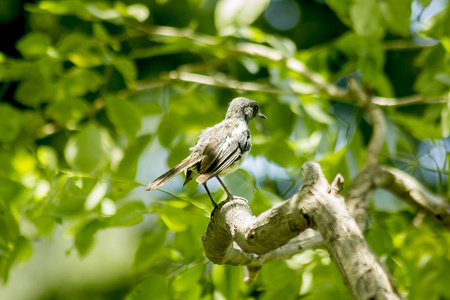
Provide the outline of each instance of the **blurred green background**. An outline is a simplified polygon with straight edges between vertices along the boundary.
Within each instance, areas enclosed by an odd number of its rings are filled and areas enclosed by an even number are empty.
[[[240,95],[257,100],[268,119],[251,123],[252,153],[240,170],[224,178],[232,193],[248,198],[255,215],[293,195],[303,183],[300,168],[306,160],[318,161],[330,181],[338,172],[344,175],[347,188],[363,164],[372,127],[370,118],[356,105],[333,99],[311,78],[286,67],[287,59],[297,59],[329,83],[346,90],[348,76],[356,77],[368,93],[394,101],[415,94],[421,101],[407,105],[382,107],[389,127],[380,160],[413,175],[437,195],[449,195],[448,169],[450,120],[448,97],[450,86],[450,9],[448,0],[252,0],[34,1],[0,0],[0,16],[0,198],[0,299],[342,299],[352,299],[341,277],[325,250],[307,250],[291,259],[264,265],[256,283],[250,287],[243,284],[241,267],[212,265],[204,256],[201,240],[212,209],[206,193],[193,182],[181,190],[182,175],[164,186],[162,191],[144,192],[145,185],[187,156],[200,130],[223,120],[230,99]],[[450,235],[443,227],[383,189],[374,193],[366,239],[394,277],[402,293],[409,299],[450,299]],[[215,181],[208,184],[217,200],[226,196]]]

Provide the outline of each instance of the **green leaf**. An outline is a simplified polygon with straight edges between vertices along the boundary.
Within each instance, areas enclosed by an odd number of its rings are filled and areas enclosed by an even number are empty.
[[[56,150],[52,147],[43,145],[44,146],[40,146],[37,150],[37,157],[40,164],[46,168],[51,170],[55,170],[57,168],[58,164],[58,154]]]
[[[137,73],[137,68],[134,62],[134,61],[124,57],[117,57],[113,62],[114,67],[118,70],[123,77],[124,80],[128,88],[133,88],[136,83]]]
[[[269,4],[270,0],[250,0],[246,1],[236,0],[219,0],[216,5],[215,12],[215,23],[217,30],[223,34],[230,33],[230,29],[242,26],[248,26],[254,22],[263,12]]]
[[[294,57],[296,53],[297,49],[295,44],[291,39],[273,35],[268,35],[267,37],[267,41],[269,45],[283,53],[284,57]]]
[[[355,4],[352,6],[350,15],[354,30],[358,35],[368,37],[372,37],[378,39],[382,38],[384,35],[384,30],[385,24],[382,12],[378,0],[355,0]]]
[[[109,118],[111,122],[115,125],[116,129],[125,133],[130,139],[134,138],[141,127],[141,118],[139,114],[136,106],[134,103],[118,97],[112,96],[107,97],[106,110]]]
[[[264,153],[264,155],[272,161],[281,166],[286,167],[296,165],[300,163],[297,158],[293,149],[285,139],[273,139],[271,142],[263,146],[259,146],[252,147],[252,154],[256,155]]]
[[[94,239],[95,234],[101,229],[105,228],[106,224],[104,221],[98,219],[94,219],[89,221],[77,232],[75,242],[75,246],[80,256],[83,257],[89,252],[93,245]]]
[[[149,17],[150,13],[149,8],[146,6],[142,4],[137,3],[135,4],[129,5],[126,10],[127,14],[133,17],[140,22],[143,22]]]
[[[64,151],[65,158],[72,168],[79,171],[89,173],[100,170],[108,164],[109,158],[110,140],[106,132],[103,131],[99,126],[92,122],[85,126],[76,134],[70,137]]]
[[[381,47],[380,43],[374,42],[369,42],[369,43],[364,50],[364,54],[362,55],[359,63],[363,77],[364,82],[371,84],[377,82],[379,78],[383,72],[384,64],[384,52]]]
[[[322,167],[323,172],[328,181],[331,182],[338,172],[345,175],[349,174],[347,172],[347,162],[345,158],[347,148],[345,147],[335,153],[331,153],[327,156],[320,160],[319,162]]]
[[[395,115],[391,115],[391,117],[395,122],[397,124],[402,126],[415,137],[420,140],[427,139],[440,139],[442,136],[441,128],[433,124],[426,122],[421,118],[413,115],[403,114],[397,112]]]
[[[227,186],[231,186],[232,193],[236,195],[241,195],[239,196],[246,198],[250,202],[253,200],[255,187],[254,178],[250,176],[247,172],[243,170],[239,170],[225,177],[223,180]]]
[[[301,280],[301,277],[296,275],[294,270],[293,270],[287,266],[286,262],[282,261],[268,264],[262,268],[260,275],[261,282],[266,286],[271,289],[277,289],[287,288],[288,284],[295,283],[299,284]],[[271,276],[271,274],[278,274],[278,276],[276,277]],[[263,268],[267,266],[267,269]]]
[[[0,103],[0,142],[11,142],[16,139],[20,132],[21,122],[21,117],[20,113],[9,105],[4,103]]]
[[[176,291],[184,294],[189,292],[190,290],[195,289],[199,292],[201,292],[198,285],[199,282],[203,273],[204,265],[198,265],[188,269],[184,272],[180,274],[173,280],[172,284],[175,290]],[[194,299],[199,299],[198,297]]]
[[[261,190],[257,189],[255,193],[253,201],[250,204],[252,211],[254,215],[258,215],[264,211],[270,208],[273,204],[281,202],[283,199],[276,195],[266,190]]]
[[[182,126],[180,120],[176,118],[173,114],[167,114],[165,115],[164,115],[159,124],[157,132],[159,142],[160,142],[163,147],[169,148],[176,137],[180,134],[179,130]]]
[[[396,34],[406,37],[410,36],[410,30],[409,32],[411,13],[411,6],[412,0],[387,0],[386,2],[388,10],[388,27],[390,31]]]
[[[337,15],[345,24],[349,25],[351,24],[350,19],[350,9],[352,6],[355,0],[327,0],[326,2],[329,7],[333,10],[334,10]]]
[[[153,299],[166,300],[171,299],[169,289],[167,286],[165,277],[155,276],[150,276],[142,281],[126,296],[125,300],[144,300]]]
[[[94,37],[100,41],[108,44],[116,51],[120,51],[121,47],[120,43],[112,37],[111,36],[105,27],[101,22],[96,22],[92,24],[93,28],[93,33]]]
[[[2,255],[0,255],[0,278],[3,278],[4,283],[8,280],[9,272],[14,262],[14,252],[17,245],[17,241],[19,240],[19,226],[18,222],[14,216],[10,206],[0,198],[0,228],[3,228],[0,232],[0,251]]]
[[[136,270],[136,273],[141,273],[145,271],[155,263],[155,260],[161,257],[163,252],[167,250],[164,246],[166,239],[167,232],[167,228],[160,222],[158,222],[146,233],[142,237],[140,243],[136,251],[133,264],[134,270]]]
[[[105,3],[104,3],[98,2],[100,3],[91,4],[93,5],[89,4],[86,6],[87,11],[94,16],[102,20],[115,20],[119,21],[121,17],[120,13],[117,9],[113,9],[109,7],[110,6]]]
[[[124,151],[124,155],[118,166],[115,176],[117,178],[121,178],[129,180],[135,178],[139,158],[141,154],[147,146],[151,140],[152,136],[148,135],[144,135],[137,138],[133,140],[130,144]]]
[[[450,34],[450,7],[447,3],[447,6],[428,20],[427,20],[422,29],[420,33],[428,37],[436,39],[442,39],[446,41],[443,44],[448,52],[450,52],[450,45],[448,41]]]
[[[86,5],[83,1],[75,0],[70,0],[61,2],[49,1],[40,1],[37,6],[38,10],[36,11],[40,12],[44,11],[48,12],[52,14],[61,15],[77,15],[80,17],[86,17],[88,13],[86,9]],[[29,5],[27,9],[32,11],[36,7]]]
[[[242,278],[242,267],[238,267],[229,265],[215,265],[213,275],[213,282],[216,289],[219,292],[223,295],[225,299],[239,299],[240,291],[244,288],[244,284]],[[232,285],[233,289],[228,288]]]
[[[159,205],[157,206],[153,206],[153,211],[158,213],[160,215],[161,219],[168,228],[173,232],[179,232],[187,230],[189,226],[190,222],[190,218],[184,210],[168,205]]]
[[[318,101],[315,102],[310,104],[305,104],[303,107],[310,118],[320,123],[326,124],[330,125],[336,123],[335,119],[326,112],[323,109]]]
[[[89,92],[96,92],[102,82],[101,76],[96,72],[91,70],[87,70],[75,67],[72,67],[70,71],[64,74],[57,83],[58,94],[57,95],[58,99],[63,100],[74,97],[79,97],[83,96]]]
[[[30,32],[19,40],[16,45],[16,48],[21,52],[22,56],[28,59],[34,59],[38,58],[47,54],[47,51],[51,44],[49,36],[43,33],[37,32]]]
[[[295,115],[291,109],[288,105],[271,102],[264,106],[264,111],[261,112],[266,115],[268,121],[264,120],[264,126],[270,133],[271,137],[285,136],[289,135],[293,128],[295,119]]]
[[[61,125],[66,126],[69,124],[75,124],[79,121],[86,117],[89,110],[87,103],[81,98],[73,98],[65,100],[56,102],[49,105],[46,109],[46,113],[48,117],[54,120]]]
[[[50,101],[52,99],[52,95],[54,91],[54,86],[53,86],[42,78],[34,78],[27,80],[21,81],[18,87],[15,95],[18,101],[24,105],[36,107],[42,103]]]
[[[137,201],[131,202],[122,205],[110,219],[108,225],[112,227],[119,226],[131,226],[139,223],[143,220],[143,216],[147,211],[145,204],[141,201]]]
[[[58,178],[58,179],[54,184],[51,192],[48,197],[50,199],[54,202],[57,213],[66,216],[71,216],[85,213],[85,208],[86,200],[99,180],[94,178],[84,177],[74,177],[74,175],[65,175]]]

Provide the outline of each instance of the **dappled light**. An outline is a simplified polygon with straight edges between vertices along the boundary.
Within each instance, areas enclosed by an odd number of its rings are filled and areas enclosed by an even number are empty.
[[[449,171],[450,135],[450,3],[438,0],[245,0],[213,0],[31,1],[1,0],[0,29],[3,34],[0,49],[0,299],[27,300],[92,299],[387,299],[449,299],[450,236]],[[253,99],[258,106],[251,116],[265,115],[250,122],[246,110],[236,142],[230,128],[221,138],[211,133],[218,155],[203,174],[221,175],[210,171],[231,162],[229,152],[249,155],[240,167],[220,180],[208,180],[208,190],[217,204],[214,209],[206,190],[193,179],[183,187],[186,172],[199,172],[213,143],[196,144],[203,162],[197,161],[163,184],[145,191],[147,184],[189,156],[202,131],[224,120],[231,100],[238,97]]]

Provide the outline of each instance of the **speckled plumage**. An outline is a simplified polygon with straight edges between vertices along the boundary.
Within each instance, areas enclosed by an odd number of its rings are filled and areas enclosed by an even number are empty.
[[[200,184],[204,185],[214,204],[215,204],[206,185],[206,181],[216,176],[230,197],[228,190],[217,176],[224,176],[233,172],[238,169],[245,159],[251,147],[251,139],[248,124],[256,117],[266,117],[260,113],[258,104],[254,101],[243,97],[239,97],[232,100],[230,104],[224,121],[212,127],[206,128],[200,133],[198,141],[194,146],[190,148],[191,154],[179,164],[156,179],[147,186],[146,190],[152,190],[161,186],[179,173],[185,171],[186,175],[186,179],[183,186],[193,178]]]

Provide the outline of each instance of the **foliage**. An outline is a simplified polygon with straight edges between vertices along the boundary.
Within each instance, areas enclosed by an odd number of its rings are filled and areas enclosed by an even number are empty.
[[[412,105],[385,107],[383,111],[388,121],[388,135],[382,155],[383,162],[409,172],[435,192],[445,194],[449,192],[448,169],[450,107],[444,97],[450,92],[450,5],[441,1],[379,0],[313,1],[222,0],[62,1],[41,0],[25,4],[23,13],[19,1],[7,0],[0,21],[5,30],[13,19],[26,21],[26,29],[14,45],[0,53],[0,276],[6,284],[12,267],[32,257],[35,240],[69,236],[79,256],[88,258],[100,232],[131,226],[140,236],[131,271],[123,288],[115,286],[93,292],[100,299],[114,299],[126,295],[126,299],[298,299],[350,299],[338,272],[324,251],[307,251],[287,261],[265,265],[255,286],[244,286],[241,267],[211,265],[204,257],[201,239],[207,225],[211,208],[208,197],[192,183],[181,190],[181,180],[165,187],[170,193],[143,193],[144,185],[185,157],[200,130],[221,121],[231,98],[241,95],[257,100],[268,120],[252,124],[252,155],[242,169],[224,178],[233,192],[250,200],[256,214],[292,195],[300,185],[300,167],[307,160],[320,161],[329,180],[337,173],[343,174],[348,185],[364,162],[366,148],[371,132],[371,119],[352,103],[343,103],[329,96],[310,77],[285,67],[290,58],[298,59],[326,81],[346,89],[348,76],[357,77],[364,87],[377,96],[391,98],[418,95],[424,100]],[[367,240],[394,276],[401,291],[410,299],[450,299],[448,290],[450,258],[449,233],[426,217],[422,221],[416,210],[385,192],[375,193],[371,214],[371,223],[366,233]],[[65,299],[88,294],[87,290],[76,290],[69,287],[54,290],[49,299]],[[46,299],[49,290],[40,295],[32,294],[37,299]],[[219,188],[214,194],[219,199],[225,196]]]

